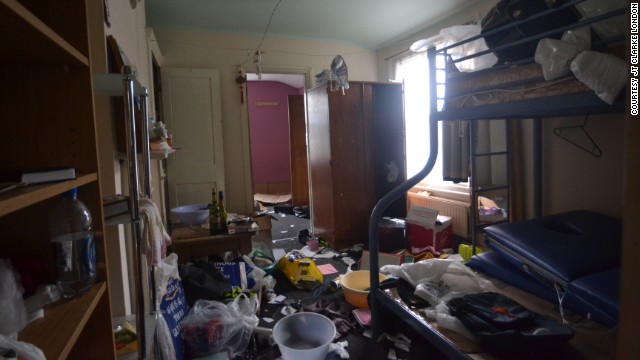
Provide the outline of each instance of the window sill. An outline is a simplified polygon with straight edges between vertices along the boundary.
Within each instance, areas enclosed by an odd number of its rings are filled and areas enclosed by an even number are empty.
[[[424,191],[428,192],[434,196],[436,196],[448,199],[464,202],[470,202],[470,192],[467,184],[439,183],[441,184],[429,184],[422,182],[415,186],[409,191],[414,192],[419,192]]]

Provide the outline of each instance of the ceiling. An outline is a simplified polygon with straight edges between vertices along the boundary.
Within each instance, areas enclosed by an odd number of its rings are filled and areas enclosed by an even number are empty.
[[[292,37],[345,42],[361,46],[373,50],[377,50],[403,39],[460,10],[483,0],[191,0],[187,1],[165,0],[145,0],[147,25],[154,28],[173,28],[186,30],[243,33],[261,38],[268,27],[267,35]]]

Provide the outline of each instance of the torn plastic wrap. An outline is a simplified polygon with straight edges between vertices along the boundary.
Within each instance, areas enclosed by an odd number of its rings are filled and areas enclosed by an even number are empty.
[[[0,259],[0,334],[10,336],[15,334],[24,328],[27,323],[27,312],[24,300],[22,295],[23,291],[20,281],[9,259]]]
[[[580,28],[566,31],[563,35],[561,40],[546,38],[539,41],[535,53],[535,62],[542,65],[543,74],[546,81],[556,79],[571,72],[570,68],[570,64],[577,54],[583,51],[590,49],[591,41],[590,31],[589,27],[582,27]]]
[[[626,0],[588,0],[577,4],[575,6],[584,18],[591,18],[602,15],[626,6]],[[590,25],[598,37],[605,39],[625,34],[627,30],[624,18],[620,17],[614,17],[593,23]]]
[[[570,67],[577,79],[593,90],[599,98],[611,105],[625,85],[627,73],[627,65],[625,61],[613,55],[601,53],[593,51],[585,51],[578,54],[571,63]]]
[[[255,314],[257,307],[257,296],[247,298],[246,294],[241,294],[234,300],[226,304],[217,301],[203,300],[198,300],[187,316],[184,328],[184,339],[187,356],[191,358],[209,356],[216,353],[227,352],[231,358],[245,350],[249,344],[253,330],[257,325],[259,320]]]
[[[416,41],[410,47],[411,51],[418,52],[425,51],[430,47],[444,47],[480,34],[481,29],[480,25],[458,25],[450,27],[443,28],[438,35],[429,38]],[[471,72],[489,68],[496,64],[499,59],[492,53],[488,53],[483,55],[459,62],[454,63],[460,72]],[[488,50],[485,40],[480,38],[448,50],[448,52],[453,60],[474,54],[481,51]]]
[[[535,62],[541,64],[545,80],[552,80],[572,72],[579,81],[594,91],[599,98],[611,105],[624,87],[626,82],[627,66],[624,60],[613,55],[589,50],[591,42],[589,27],[583,27],[577,29],[566,31],[561,40],[545,38],[539,41],[536,51]]]
[[[437,321],[438,326],[458,333],[477,343],[478,338],[466,329],[459,319],[451,315],[446,304],[449,300],[472,293],[477,293],[496,290],[491,282],[479,276],[465,265],[457,261],[438,259],[432,259],[409,264],[397,265],[386,265],[381,267],[381,273],[407,280],[415,288],[414,295],[428,302],[431,306],[421,311],[429,319]]]
[[[9,259],[0,259],[0,349],[9,350],[13,350],[21,359],[32,360],[45,360],[45,357],[41,350],[34,345],[17,340],[17,333],[22,330],[27,323],[27,312],[23,296],[23,289],[20,283],[20,280]]]

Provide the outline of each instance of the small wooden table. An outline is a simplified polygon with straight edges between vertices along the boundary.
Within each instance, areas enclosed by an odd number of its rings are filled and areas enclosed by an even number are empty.
[[[251,239],[255,232],[247,232],[236,234],[223,234],[213,236],[209,234],[209,229],[191,226],[176,226],[171,231],[171,238],[172,242],[171,247],[172,251],[177,254],[179,263],[185,263],[195,258],[222,253],[227,251],[231,251],[238,257],[244,254],[249,254],[252,250]]]

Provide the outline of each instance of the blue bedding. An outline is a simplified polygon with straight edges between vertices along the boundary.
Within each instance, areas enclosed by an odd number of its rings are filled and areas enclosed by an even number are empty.
[[[499,224],[487,227],[484,232],[486,242],[489,247],[517,266],[536,276],[564,286],[575,279],[598,272],[620,268],[621,220],[594,212],[581,210],[558,214],[520,222]]]
[[[615,327],[617,323],[619,296],[619,269],[584,276],[569,284],[569,288],[565,293],[563,304],[564,309],[585,316],[589,315],[593,319],[608,327]],[[526,272],[505,259],[497,252],[489,251],[472,257],[466,264],[471,268],[501,281],[519,288],[529,293],[552,303],[559,303],[558,294],[554,288],[540,281]]]
[[[620,255],[621,237],[621,220],[591,211],[580,210],[558,214],[520,222],[497,224],[484,229],[485,241],[494,252],[475,257],[468,265],[498,279],[523,289],[537,296],[557,303],[556,285],[566,294],[562,304],[568,309],[583,314],[588,314],[605,325],[612,327],[617,324],[619,297]]]

